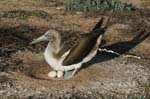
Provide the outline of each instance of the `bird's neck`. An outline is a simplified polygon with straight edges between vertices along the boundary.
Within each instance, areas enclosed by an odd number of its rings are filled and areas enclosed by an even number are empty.
[[[53,53],[58,53],[60,49],[61,45],[61,43],[60,45],[61,41],[57,39],[50,41],[47,46],[46,50],[47,52],[52,54]]]

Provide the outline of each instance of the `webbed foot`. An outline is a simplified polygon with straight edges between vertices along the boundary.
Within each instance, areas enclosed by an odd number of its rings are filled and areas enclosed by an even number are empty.
[[[63,76],[61,79],[62,80],[71,80],[75,75],[78,69],[76,68],[75,68],[71,75],[68,75],[67,71],[65,70],[64,78]]]

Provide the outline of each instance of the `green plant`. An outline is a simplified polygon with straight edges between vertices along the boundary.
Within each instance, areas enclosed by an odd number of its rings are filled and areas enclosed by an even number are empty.
[[[132,8],[132,6],[125,3],[120,2],[122,1],[116,0],[73,0],[75,1],[65,3],[65,6],[66,10],[73,10],[87,12],[92,11],[107,10],[122,11],[130,11]]]
[[[15,10],[11,11],[4,11],[0,12],[0,17],[9,18],[15,18],[26,19],[31,16],[34,16],[39,17],[45,19],[47,17],[49,17],[49,15],[45,12],[41,10],[30,11],[22,10]]]
[[[18,11],[16,10],[12,11],[2,11],[0,14],[1,17],[8,18],[14,18],[19,17],[21,19],[26,19],[29,15],[30,17],[30,12],[29,12],[22,10],[19,11],[18,9]]]
[[[32,14],[33,16],[42,17],[40,18],[45,18],[49,15],[44,11],[40,10],[35,10]]]

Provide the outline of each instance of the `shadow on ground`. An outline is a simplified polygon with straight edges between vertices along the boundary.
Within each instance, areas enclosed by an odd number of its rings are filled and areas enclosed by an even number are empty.
[[[106,46],[100,48],[103,49],[111,50],[120,54],[120,55],[124,54],[130,50],[135,47],[139,44],[143,42],[144,40],[150,36],[150,32],[145,30],[146,29],[143,29],[139,31],[138,35],[133,38],[132,40],[128,41],[119,42]],[[84,68],[85,68],[92,65],[93,64],[94,64],[105,61],[110,60],[116,57],[118,57],[120,56],[112,53],[105,52],[101,52],[99,51],[97,55],[90,61],[89,62],[84,64]]]

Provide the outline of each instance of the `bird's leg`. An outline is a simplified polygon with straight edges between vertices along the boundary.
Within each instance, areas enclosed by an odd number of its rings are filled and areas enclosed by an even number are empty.
[[[63,78],[60,79],[64,80],[68,80],[72,79],[78,70],[79,69],[75,68],[70,76],[67,75],[67,71],[65,69],[65,73]]]
[[[64,77],[62,78],[66,78],[68,75],[68,73],[66,69],[64,72]]]

